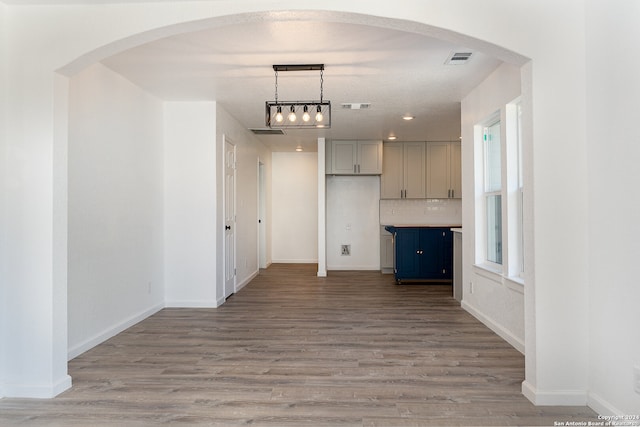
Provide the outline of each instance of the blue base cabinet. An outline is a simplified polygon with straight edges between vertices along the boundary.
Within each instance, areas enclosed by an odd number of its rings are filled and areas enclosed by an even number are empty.
[[[395,238],[395,266],[394,270],[396,282],[400,284],[403,280],[422,281],[452,281],[453,275],[453,234],[449,228],[431,227],[393,227]]]

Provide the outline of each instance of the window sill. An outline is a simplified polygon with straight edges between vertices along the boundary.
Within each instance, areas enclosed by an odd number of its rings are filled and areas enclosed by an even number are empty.
[[[524,294],[524,285],[525,283],[523,278],[519,277],[504,277],[504,282],[507,287],[512,290],[519,293]]]
[[[486,278],[493,281],[500,283],[502,282],[502,270],[495,266],[488,264],[474,264],[474,268],[477,274]]]
[[[511,277],[503,275],[502,270],[492,265],[486,264],[473,264],[474,272],[478,275],[494,282],[505,286],[511,290],[524,295],[524,280],[520,277]]]

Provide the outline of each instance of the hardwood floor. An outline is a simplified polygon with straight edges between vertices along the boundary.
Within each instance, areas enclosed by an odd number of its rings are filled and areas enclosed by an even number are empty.
[[[111,425],[131,426],[167,423],[220,426],[431,426],[454,425],[553,425],[554,421],[597,421],[597,415],[587,407],[534,407],[520,392],[524,375],[524,357],[461,308],[451,296],[450,285],[394,285],[392,276],[371,272],[331,272],[328,278],[316,278],[316,265],[273,265],[218,309],[165,309],[68,363],[74,388],[51,400],[0,399],[0,425],[81,426]]]

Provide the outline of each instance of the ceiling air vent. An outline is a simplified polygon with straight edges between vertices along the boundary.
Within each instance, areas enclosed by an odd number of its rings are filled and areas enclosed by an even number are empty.
[[[370,108],[371,104],[369,103],[342,103],[341,105],[342,109],[358,110],[362,109],[366,109]]]
[[[263,128],[259,129],[250,129],[254,134],[259,135],[284,135],[284,131],[281,129],[276,129]]]
[[[470,58],[473,54],[470,52],[453,52],[447,59],[444,64],[451,64],[455,65],[462,64],[466,63]]]

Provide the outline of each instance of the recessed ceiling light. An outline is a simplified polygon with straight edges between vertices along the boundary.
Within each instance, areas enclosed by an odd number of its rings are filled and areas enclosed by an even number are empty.
[[[300,152],[304,151],[303,150],[302,146],[300,145],[298,145],[295,150],[295,151]]]
[[[414,116],[408,115],[404,115],[402,118],[403,120],[408,121],[413,120],[414,118]]]
[[[395,136],[390,136],[386,139],[391,140],[395,140],[398,138]]]

